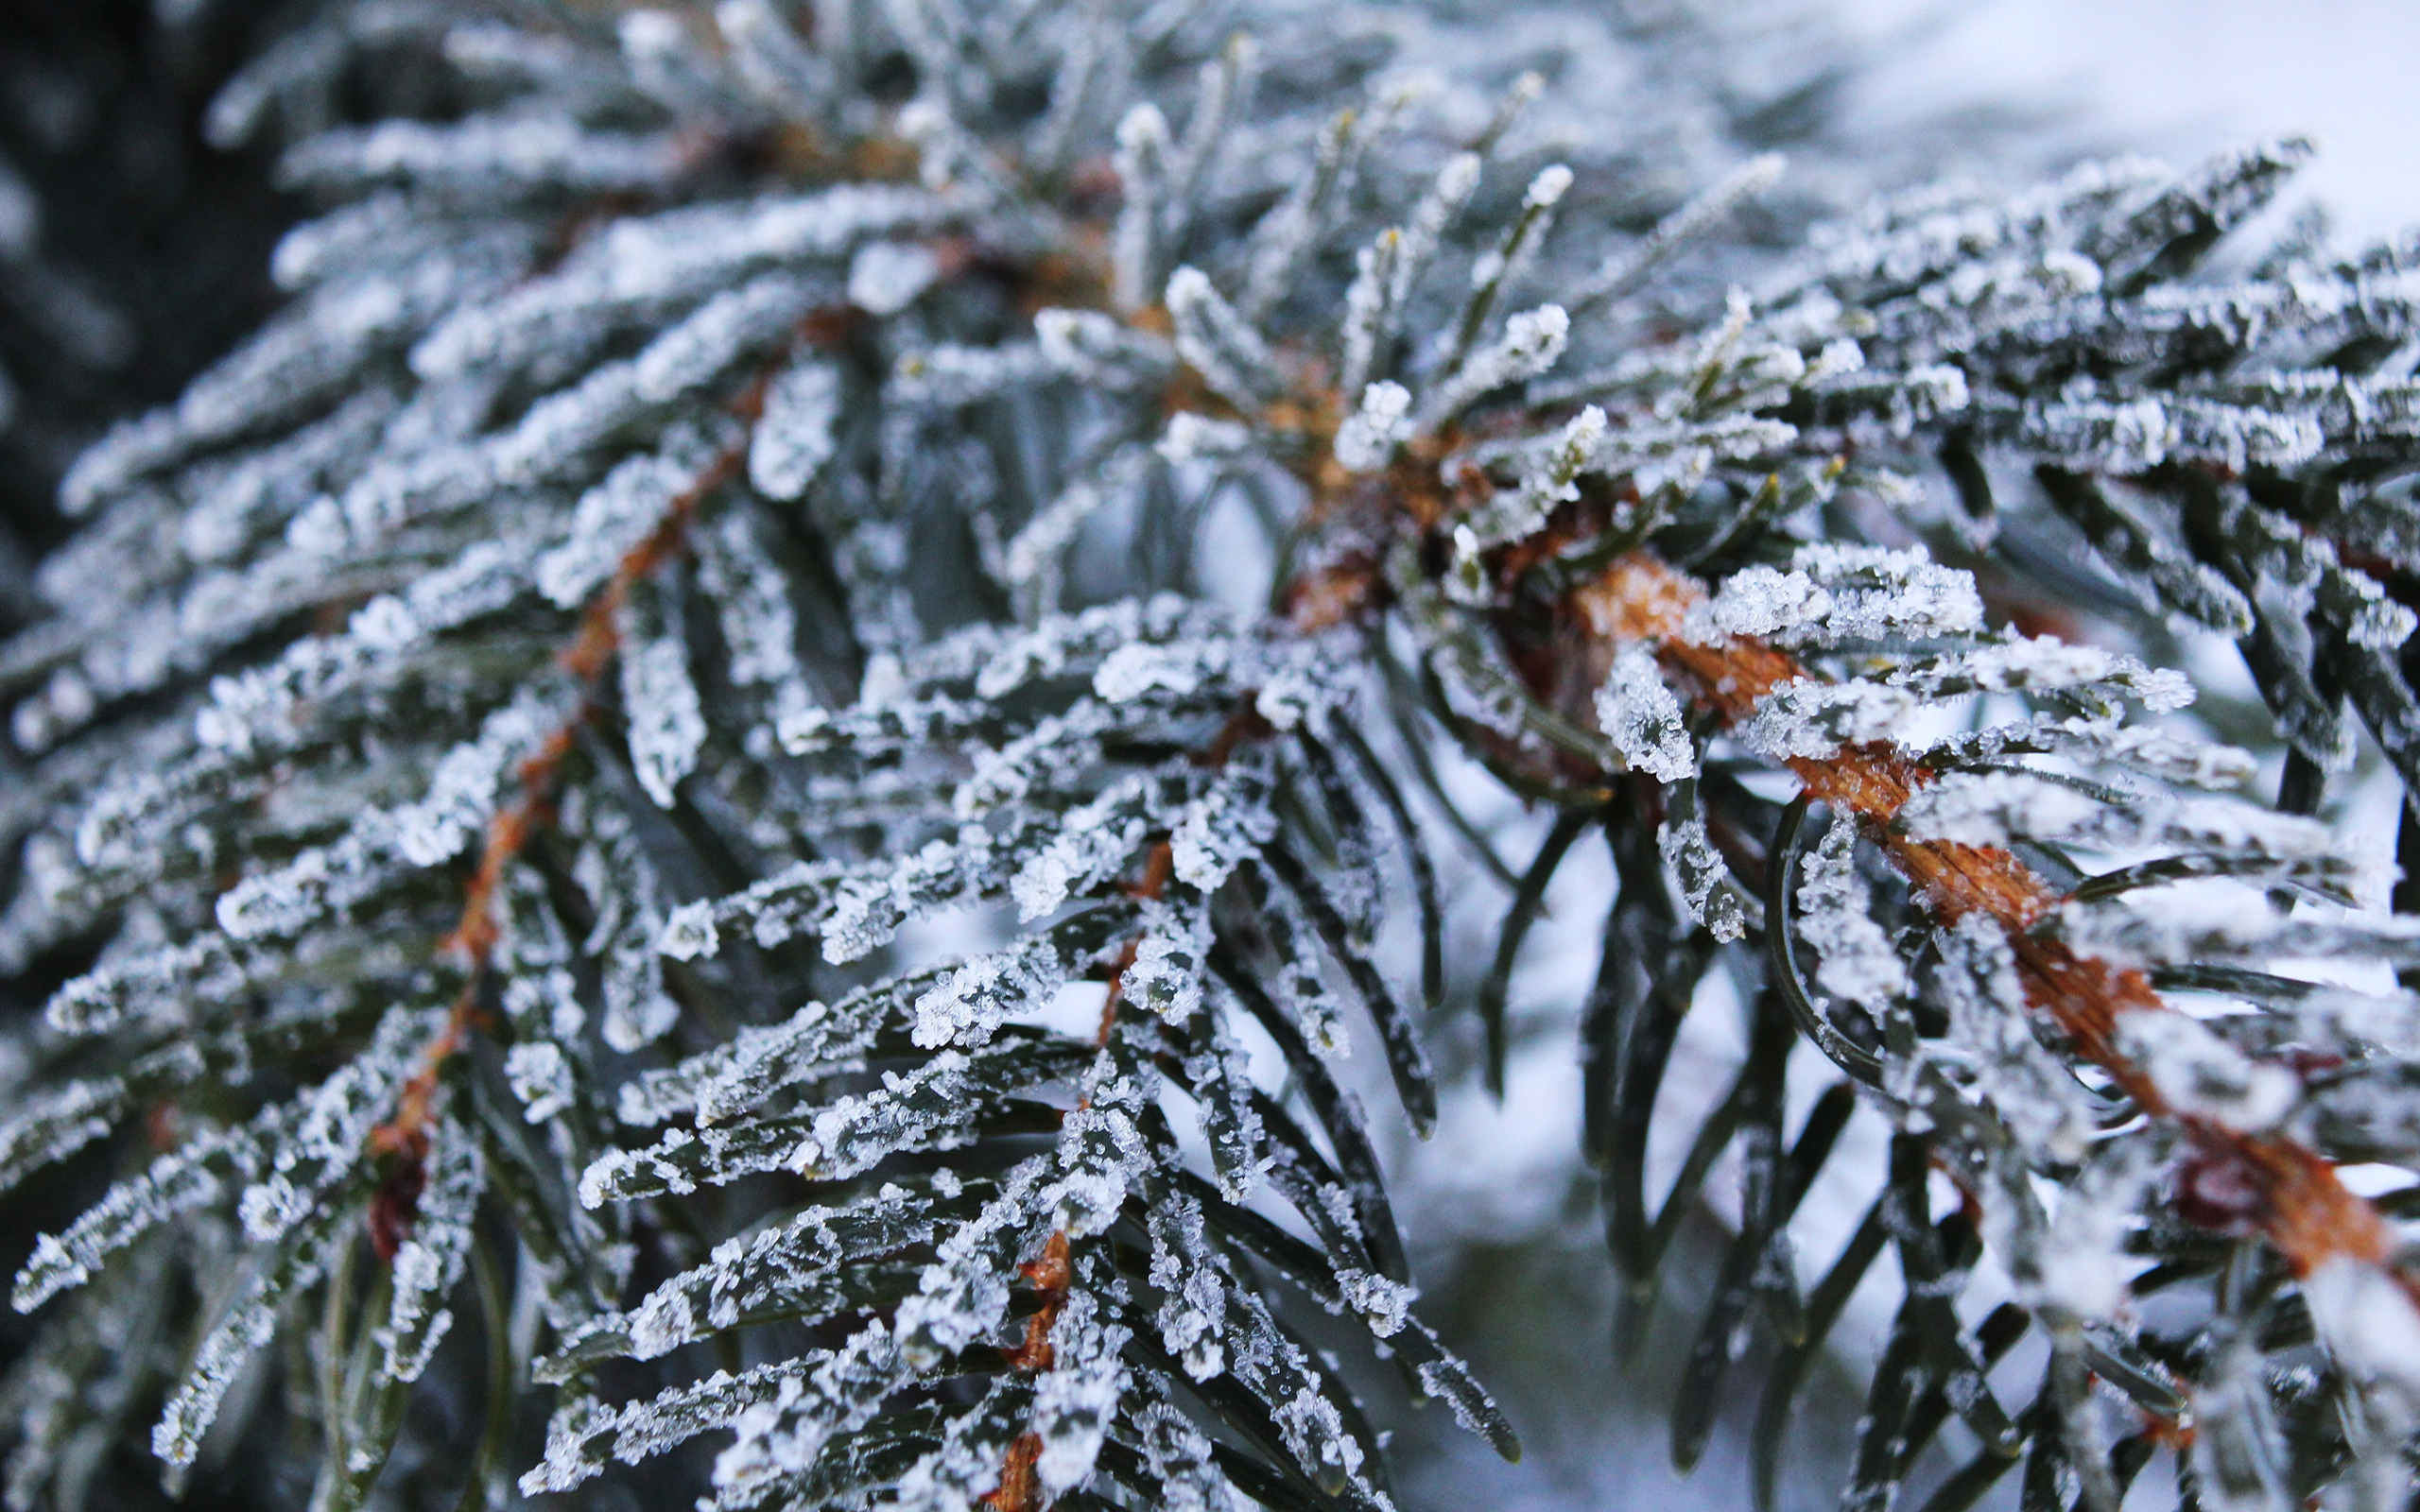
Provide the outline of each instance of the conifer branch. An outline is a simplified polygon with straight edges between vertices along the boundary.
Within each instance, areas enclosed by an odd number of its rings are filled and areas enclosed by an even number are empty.
[[[2420,704],[2404,662],[2420,605],[2409,246],[2342,255],[2299,236],[2239,274],[2208,262],[2308,153],[2282,141],[2187,171],[2096,163],[2025,194],[1922,190],[1803,225],[1770,156],[1749,132],[1646,176],[1600,118],[1500,52],[1522,28],[1389,10],[1448,63],[1433,84],[1373,71],[1343,23],[1272,0],[1176,5],[730,4],[579,17],[322,0],[219,96],[213,135],[268,139],[314,211],[273,259],[290,302],[182,396],[86,450],[60,491],[80,531],[42,564],[0,666],[23,782],[0,797],[0,969],[49,1001],[7,1035],[0,1175],[42,1228],[13,1300],[41,1318],[5,1389],[11,1505],[103,1502],[90,1469],[153,1402],[167,1475],[251,1484],[225,1446],[283,1412],[317,1445],[316,1507],[428,1500],[408,1464],[471,1463],[473,1503],[522,1444],[521,1496],[579,1494],[597,1476],[706,1506],[1394,1508],[1381,1407],[1355,1383],[1383,1366],[1512,1459],[1513,1428],[1416,1309],[1415,1247],[1341,1057],[1365,1040],[1414,1135],[1525,1074],[1541,918],[1601,835],[1616,880],[1580,1032],[1580,1156],[1599,1167],[1627,1369],[1710,1205],[1727,1228],[1669,1404],[1674,1465],[1695,1467],[1770,1337],[1752,1486],[1770,1504],[1790,1407],[1824,1349],[1878,1351],[1846,1504],[1902,1497],[1953,1420],[1984,1447],[1932,1500],[1964,1505],[2022,1460],[2031,1502],[2111,1509],[2155,1457],[2231,1508],[2404,1494],[2420,1392],[2420,1301],[2400,1194],[2357,1195],[2348,1167],[2413,1172],[2420,997],[2316,981],[2308,958],[2412,971],[2420,936],[2325,814],[2357,727],[2420,782]],[[2274,810],[2240,798],[2257,758],[2169,721],[2196,690],[2165,667],[2171,622],[2232,638],[2260,695],[2207,722],[2286,761]],[[1668,78],[1608,31],[1641,119],[1728,119],[1737,81]],[[1880,1194],[1837,1256],[1803,1252],[1841,1164],[1887,1144]],[[1720,1086],[1668,1086],[1692,1069],[1718,968],[1740,986],[1745,1053]],[[1556,812],[1517,875],[1470,788]],[[90,1208],[53,1212],[27,1175],[78,1158],[117,1167]],[[1847,1340],[1849,1299],[1888,1250],[1904,1284],[1886,1332]],[[1489,970],[1458,978],[1447,927],[1473,900],[1503,908]],[[1650,1139],[1685,1150],[1673,1190],[1651,1200]],[[1476,1068],[1429,1053],[1468,1008]],[[2003,1366],[2038,1328],[2038,1385]]]

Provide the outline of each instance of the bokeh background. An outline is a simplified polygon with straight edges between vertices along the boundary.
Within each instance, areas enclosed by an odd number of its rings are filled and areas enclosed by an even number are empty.
[[[1841,0],[1835,13],[1872,50],[1872,66],[1854,90],[1855,110],[1878,123],[1916,119],[1945,105],[2030,107],[2043,117],[2041,146],[2055,153],[2124,148],[2184,161],[2252,137],[2293,133],[2311,136],[2323,150],[2288,205],[2322,201],[2346,235],[2383,236],[2420,221],[2420,94],[2411,82],[2420,57],[2420,8],[2402,0]]]

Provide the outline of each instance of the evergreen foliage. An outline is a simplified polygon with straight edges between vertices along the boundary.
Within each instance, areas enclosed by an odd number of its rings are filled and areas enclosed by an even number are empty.
[[[285,306],[181,395],[84,452],[59,495],[82,526],[39,568],[42,616],[0,647],[13,744],[0,973],[59,986],[11,1035],[0,1181],[65,1162],[115,1179],[31,1248],[12,1297],[42,1328],[5,1386],[10,1506],[81,1506],[145,1434],[172,1488],[240,1440],[274,1446],[248,1494],[323,1509],[594,1496],[599,1478],[712,1507],[1391,1507],[1381,1372],[1514,1457],[1513,1429],[1419,1311],[1371,1119],[1436,1120],[1428,1035],[1471,1012],[1500,1091],[1520,948],[1568,857],[1605,845],[1616,878],[1578,1051],[1625,1346],[1641,1337],[1679,1222],[1734,1152],[1730,1240],[1670,1409],[1672,1460],[1694,1466],[1726,1400],[1761,1393],[1755,1487],[1770,1502],[1795,1395],[1869,1269],[1899,1274],[1842,1504],[1965,1507],[2012,1476],[2026,1507],[2114,1509],[2155,1459],[2196,1506],[2405,1505],[2420,1400],[2420,1275],[2400,1223],[2420,1206],[2420,933],[2375,855],[2315,818],[2363,730],[2406,784],[2420,782],[2420,719],[2405,661],[2420,593],[2411,243],[2342,255],[2305,229],[2264,249],[2228,243],[2307,154],[2288,141],[2177,174],[2139,161],[2091,164],[2013,198],[1953,185],[1888,198],[1768,247],[1772,111],[1739,109],[1681,161],[1692,196],[1640,195],[1631,155],[1720,92],[1718,72],[1640,97],[1649,130],[1548,158],[1521,122],[1563,86],[1516,70],[1524,26],[1444,12],[1335,18],[1276,4],[739,0],[679,9],[328,0],[217,95],[213,137],[280,142],[280,181],[316,208],[274,254]],[[1684,1019],[1742,1003],[1748,1052],[1660,1194],[1647,1155]],[[2249,798],[2259,760],[2190,720],[2177,649],[2195,628],[2236,640],[2283,751],[2275,802]],[[1802,1251],[1800,1207],[1858,1151],[1856,1119],[1888,1126],[1864,1216],[1837,1255]],[[1557,816],[1517,872],[1453,796],[1474,767]],[[1507,902],[1486,971],[1447,960],[1445,906],[1495,887]],[[1395,1107],[1365,1112],[1346,1051],[1383,1065]],[[1445,73],[1374,66],[1374,24]],[[1972,1457],[1910,1483],[1953,1419]],[[2036,632],[2093,614],[2106,645]]]
[[[65,533],[52,502],[61,472],[112,421],[172,398],[199,367],[252,329],[274,305],[265,260],[285,220],[266,181],[264,153],[211,151],[195,127],[213,92],[263,41],[266,7],[252,0],[154,8],[141,0],[98,0],[75,6],[14,5],[0,12],[0,622],[13,631],[40,610],[29,577],[34,559]]]

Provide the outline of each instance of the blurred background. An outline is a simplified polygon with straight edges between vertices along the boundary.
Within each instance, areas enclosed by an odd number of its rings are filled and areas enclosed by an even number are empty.
[[[1949,6],[1931,0],[1839,0],[1834,13],[1872,51],[1870,67],[1855,88],[1853,110],[1876,125],[1918,119],[1945,106],[2012,105],[2042,112],[2045,150],[2095,152],[2118,147],[2184,162],[2251,137],[2303,133],[2316,140],[2322,153],[2289,201],[2325,204],[2340,233],[2356,238],[2382,237],[2420,221],[2420,94],[2411,85],[2413,64],[2420,61],[2420,8],[2402,0],[1979,0]]]
[[[2320,159],[2263,223],[2272,232],[2315,203],[2345,240],[2374,239],[2420,223],[2420,4],[2403,0],[1573,0],[1545,6],[1512,2],[1506,30],[1529,29],[1545,65],[1574,27],[1606,26],[1623,38],[1628,76],[1564,82],[1564,129],[1600,132],[1659,86],[1658,68],[1709,74],[1703,52],[1672,61],[1660,38],[1720,46],[1716,129],[1742,146],[1787,150],[1805,215],[1941,174],[2016,184],[2092,155],[2137,150],[2182,163],[2264,135],[2310,134]],[[20,618],[28,566],[63,533],[49,496],[64,462],[112,419],[164,400],[271,307],[268,249],[300,208],[271,190],[266,151],[222,152],[202,139],[205,104],[231,68],[276,35],[290,8],[268,0],[0,0],[0,632]],[[1706,1462],[1685,1482],[1667,1470],[1663,1407],[1697,1312],[1721,1231],[1726,1173],[1709,1182],[1710,1206],[1682,1223],[1674,1280],[1627,1360],[1614,1349],[1615,1285],[1602,1245],[1594,1176],[1578,1161],[1574,1020],[1597,964],[1596,931],[1611,879],[1600,850],[1563,868],[1514,982],[1515,1058],[1501,1106],[1462,1076],[1434,1142],[1391,1152],[1432,1318],[1479,1366],[1524,1435],[1528,1460],[1507,1468],[1437,1415],[1412,1416],[1396,1440],[1397,1486],[1412,1509],[1743,1508],[1747,1439],[1761,1361],[1750,1358]],[[1791,1432],[1782,1504],[1830,1505],[1859,1404],[1866,1360],[1893,1302],[1887,1262],[1869,1281]],[[1697,1116],[1739,1054],[1737,1005],[1701,1000],[1663,1108],[1650,1164],[1668,1180]],[[1460,774],[1458,796],[1517,867],[1535,850],[1546,825],[1476,772]],[[1799,1236],[1806,1265],[1823,1267],[1871,1194],[1844,1190],[1810,1197]],[[1480,886],[1455,925],[1455,973],[1464,991],[1484,971],[1505,899]],[[1466,1013],[1440,1027],[1441,1070],[1469,1072],[1478,1055],[1476,1024]],[[1498,0],[1354,7],[1493,15]],[[1691,146],[1685,111],[1668,138],[1641,127],[1641,140]],[[1801,1111],[1823,1083],[1811,1064],[1792,1095]],[[2194,671],[2223,677],[2233,654],[2221,646]],[[2173,1493],[2147,1478],[2139,1503],[2168,1505]]]

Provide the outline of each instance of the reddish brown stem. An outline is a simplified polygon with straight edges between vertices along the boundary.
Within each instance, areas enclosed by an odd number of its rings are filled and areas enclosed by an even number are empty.
[[[419,1066],[399,1090],[392,1117],[370,1132],[369,1148],[400,1162],[382,1184],[370,1216],[373,1246],[382,1260],[390,1260],[413,1224],[437,1090],[446,1062],[467,1047],[481,1020],[480,992],[499,931],[494,913],[495,896],[507,868],[552,816],[551,798],[560,770],[596,708],[593,697],[518,768],[522,797],[489,820],[479,860],[467,885],[461,916],[440,948],[465,958],[471,978],[454,1003],[443,1026],[424,1049]],[[562,667],[593,688],[602,680],[619,648],[618,614],[636,583],[682,549],[698,503],[735,474],[746,455],[745,439],[720,452],[672,503],[649,536],[623,555],[611,579],[589,599],[573,640],[557,656]],[[762,379],[734,404],[748,419],[762,412]]]
[[[1831,757],[1788,762],[1808,795],[1853,815],[1945,922],[1979,913],[2000,923],[2012,945],[2029,1002],[2059,1023],[2083,1057],[2102,1069],[2148,1115],[2175,1120],[2202,1160],[2250,1194],[2242,1218],[2273,1244],[2299,1276],[2338,1256],[2385,1265],[2394,1254],[2394,1233],[2373,1206],[2342,1186],[2332,1162],[2283,1134],[2248,1133],[2175,1110],[2149,1075],[2118,1049],[2114,1031],[2120,1014],[2169,1011],[2140,971],[2114,966],[2032,930],[2064,898],[2005,849],[1911,838],[1890,823],[1931,773],[1885,746],[1847,746]],[[1810,674],[1788,652],[1746,637],[1695,643],[1682,633],[1687,610],[1704,596],[1702,587],[1646,553],[1625,557],[1575,596],[1591,629],[1610,643],[1647,641],[1698,704],[1730,725],[1746,717],[1764,694]],[[2396,1280],[2420,1304],[2420,1280],[2397,1268]]]

